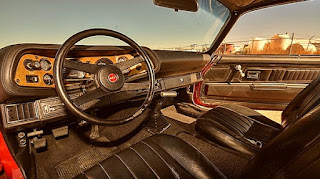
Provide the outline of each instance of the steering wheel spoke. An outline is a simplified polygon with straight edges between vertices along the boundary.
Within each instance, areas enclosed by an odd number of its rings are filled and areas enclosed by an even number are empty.
[[[143,90],[147,90],[149,87],[149,83],[124,83],[123,88],[122,86],[121,91],[134,91]]]
[[[121,70],[123,71],[124,70],[129,68],[142,62],[144,62],[144,60],[141,56],[137,56],[139,57],[136,57],[130,60],[122,62],[116,64],[112,64],[117,67]]]
[[[97,72],[101,67],[101,66],[94,64],[83,63],[71,60],[66,60],[64,63],[64,67],[76,70],[87,72],[93,74]]]
[[[111,94],[111,91],[110,93],[106,92],[100,88],[96,88],[96,89],[89,91],[86,93],[74,99],[73,98],[73,103],[77,105],[78,106],[80,106],[96,99],[98,99],[107,95]]]

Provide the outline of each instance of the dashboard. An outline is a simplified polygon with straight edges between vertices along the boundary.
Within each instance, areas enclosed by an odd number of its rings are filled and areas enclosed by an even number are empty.
[[[28,128],[40,127],[52,122],[64,119],[69,118],[70,114],[58,97],[54,88],[53,68],[55,61],[55,54],[61,45],[41,44],[20,44],[10,46],[0,49],[0,101],[1,121],[2,125],[6,131],[15,131]],[[143,47],[144,51],[148,54],[152,62],[153,67],[156,74],[155,93],[159,94],[161,91],[174,90],[186,87],[202,80],[200,72],[203,66],[210,61],[210,56],[205,54],[189,52],[177,52],[171,51],[153,50]],[[67,56],[67,60],[74,60],[83,63],[88,63],[102,65],[107,63],[112,64],[130,60],[136,56],[135,52],[131,47],[125,46],[74,46]],[[73,90],[69,90],[73,86],[83,86],[83,83],[93,77],[88,73],[75,70],[65,69],[63,73],[67,90],[71,98],[75,98],[81,95],[81,89]],[[146,69],[146,64],[143,62],[130,68],[125,74],[130,80],[144,82],[147,76]],[[104,105],[111,105],[121,103],[129,100],[129,98],[146,95],[145,91],[141,91],[136,94],[109,95],[107,100],[101,99]]]
[[[54,88],[53,73],[53,67],[55,59],[50,57],[33,54],[24,54],[19,60],[17,68],[15,74],[14,80],[19,86],[30,87],[43,87]],[[103,65],[117,63],[130,60],[135,57],[130,54],[123,54],[125,55],[107,56],[97,56],[74,58],[70,58],[66,60],[73,60],[84,63]],[[73,70],[69,70],[65,69],[64,74],[68,81],[82,81],[91,76],[81,71]],[[132,76],[145,71],[146,70],[146,66],[143,62],[132,67],[124,73],[128,76]]]

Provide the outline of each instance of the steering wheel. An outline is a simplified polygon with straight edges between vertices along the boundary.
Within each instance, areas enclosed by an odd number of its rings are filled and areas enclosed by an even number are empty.
[[[69,38],[59,49],[56,54],[53,72],[56,92],[63,102],[68,110],[76,116],[90,123],[101,125],[119,125],[130,121],[142,114],[150,104],[154,96],[155,80],[155,75],[150,58],[140,46],[128,37],[118,32],[106,29],[90,29],[78,33]],[[81,40],[93,36],[107,36],[119,39],[131,46],[139,55],[133,59],[114,64],[99,65],[95,64],[83,63],[66,59],[67,54],[74,45]],[[102,97],[120,92],[129,91],[137,91],[139,90],[147,90],[147,94],[143,103],[134,114],[123,119],[113,120],[104,119],[95,117],[89,114],[83,109],[83,105],[91,101],[98,99]],[[64,77],[63,72],[64,68],[67,68],[94,74],[94,79],[95,89],[87,92],[80,96],[73,99],[71,99],[67,92],[64,82]],[[148,83],[129,83],[125,81],[124,71],[128,68],[145,61],[147,67]]]

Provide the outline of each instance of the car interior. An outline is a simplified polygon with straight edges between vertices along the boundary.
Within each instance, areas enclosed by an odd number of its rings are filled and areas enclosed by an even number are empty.
[[[298,0],[153,0],[153,6],[178,11],[196,12],[209,2],[227,8],[230,15],[207,51],[201,52],[162,50],[155,50],[146,46],[141,46],[130,37],[114,29],[98,28],[87,29],[76,33],[60,44],[23,43],[11,45],[0,49],[0,109],[1,113],[0,134],[0,178],[84,178],[257,178],[320,178],[320,59],[316,56],[260,56],[263,60],[244,55],[239,57],[222,55],[214,53],[241,15],[259,9],[296,2]],[[117,39],[127,44],[118,46],[104,45],[78,45],[79,41],[94,36],[104,36]],[[282,110],[281,124],[258,112],[254,109]]]

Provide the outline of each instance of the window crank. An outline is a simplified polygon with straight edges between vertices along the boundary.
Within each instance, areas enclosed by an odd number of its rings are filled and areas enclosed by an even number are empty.
[[[236,65],[235,68],[235,70],[239,71],[239,72],[241,76],[241,77],[245,77],[245,73],[243,73],[242,68],[242,66],[240,65]]]

